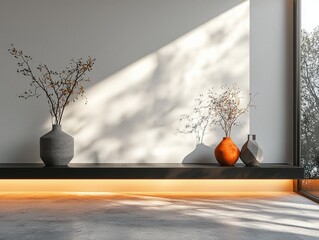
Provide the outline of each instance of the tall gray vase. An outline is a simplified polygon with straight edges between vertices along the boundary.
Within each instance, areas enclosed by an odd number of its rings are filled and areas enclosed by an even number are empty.
[[[74,155],[74,138],[68,134],[62,131],[62,125],[53,125],[51,131],[40,138],[40,156],[44,163],[48,166],[64,166],[69,164],[72,159]]]
[[[250,134],[249,133],[247,142],[243,145],[240,153],[240,157],[243,162],[248,166],[259,166],[263,159],[263,152],[256,141],[256,135],[252,134]]]

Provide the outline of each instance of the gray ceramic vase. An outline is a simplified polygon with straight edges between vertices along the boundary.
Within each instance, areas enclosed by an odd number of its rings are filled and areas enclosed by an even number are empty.
[[[64,166],[69,164],[72,159],[74,155],[74,138],[66,133],[62,131],[62,125],[53,125],[51,131],[40,138],[40,156],[44,163],[48,166]]]
[[[259,166],[263,159],[263,152],[256,141],[256,135],[252,134],[250,134],[249,133],[247,142],[243,145],[241,150],[240,155],[241,160],[245,163],[246,166]]]

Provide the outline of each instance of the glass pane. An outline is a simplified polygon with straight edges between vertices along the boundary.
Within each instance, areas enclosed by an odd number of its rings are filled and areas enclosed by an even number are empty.
[[[319,6],[319,0],[301,0],[301,9],[300,16],[301,23],[300,30],[301,28],[300,37],[300,144],[301,150],[300,163],[305,169],[305,178],[319,178],[319,16],[318,12]]]
[[[300,0],[299,10],[300,18],[300,39],[299,59],[300,73],[299,77],[300,89],[300,165],[304,167],[305,171],[305,180],[299,181],[300,190],[308,195],[319,199],[319,16],[318,12],[319,6],[319,0]]]
[[[307,193],[312,195],[318,198],[319,198],[319,179],[308,179],[306,180],[302,180],[300,184],[301,189],[303,192],[307,192]]]

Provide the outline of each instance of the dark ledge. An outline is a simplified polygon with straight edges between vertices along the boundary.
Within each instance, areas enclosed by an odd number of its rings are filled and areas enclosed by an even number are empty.
[[[263,164],[259,167],[246,167],[240,164],[229,167],[222,167],[217,164],[190,164],[168,163],[130,164],[88,164],[74,163],[64,167],[46,167],[42,164],[0,164],[0,179],[302,179],[304,175],[304,168],[294,166],[287,164]]]

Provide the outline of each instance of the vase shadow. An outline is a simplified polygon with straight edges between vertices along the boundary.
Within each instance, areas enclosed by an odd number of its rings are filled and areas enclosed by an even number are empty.
[[[210,147],[202,143],[198,144],[197,144],[195,149],[192,152],[185,156],[182,162],[184,164],[209,164],[216,163],[216,160],[215,160],[213,148]]]

